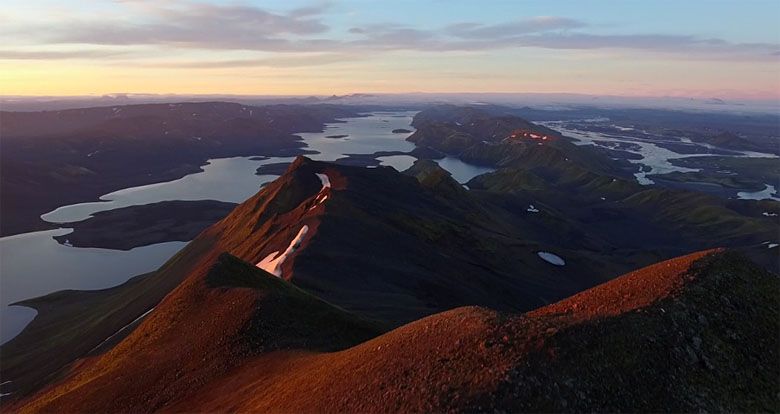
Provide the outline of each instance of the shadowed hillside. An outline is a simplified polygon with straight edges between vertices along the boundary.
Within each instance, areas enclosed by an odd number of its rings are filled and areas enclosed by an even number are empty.
[[[288,156],[304,153],[301,139],[291,134],[298,132],[321,131],[324,123],[334,121],[337,117],[357,116],[352,110],[326,105],[311,106],[289,105],[250,106],[223,102],[202,102],[198,103],[150,104],[34,112],[0,112],[0,134],[2,138],[0,156],[0,185],[2,214],[0,224],[0,235],[4,236],[53,227],[41,220],[39,216],[59,206],[95,200],[100,196],[119,189],[172,180],[200,171],[200,167],[210,158],[262,155]]]
[[[432,161],[419,161],[403,175],[389,167],[362,168],[312,161],[300,156],[279,179],[275,180],[202,233],[160,269],[115,288],[93,292],[61,292],[20,303],[38,309],[40,313],[21,334],[1,347],[2,380],[12,380],[12,398],[21,398],[68,373],[74,360],[90,355],[101,355],[133,337],[145,344],[136,332],[158,314],[160,306],[186,290],[206,301],[200,291],[217,292],[230,280],[231,292],[253,287],[253,276],[238,265],[235,278],[222,275],[223,282],[214,282],[213,269],[225,253],[294,284],[298,288],[354,315],[358,320],[372,320],[384,327],[396,327],[436,313],[464,306],[480,306],[512,315],[543,307],[628,271],[689,251],[723,245],[750,251],[751,244],[742,244],[743,226],[756,226],[757,221],[734,214],[736,223],[697,240],[687,217],[667,216],[663,198],[645,197],[645,212],[623,201],[623,216],[604,214],[602,225],[587,221],[587,214],[603,214],[593,207],[568,215],[554,208],[554,202],[528,190],[502,192],[466,190]],[[225,318],[236,309],[248,319],[249,299],[233,292],[221,303]],[[667,229],[676,228],[680,234],[653,233],[649,220],[659,220]],[[170,315],[156,325],[158,330],[178,320]],[[226,339],[213,339],[223,347]]]
[[[474,411],[695,411],[777,411],[779,288],[777,278],[733,253],[702,252],[650,266],[556,303],[520,316],[477,308],[461,308],[427,317],[343,351],[326,352],[375,331],[366,324],[261,271],[228,256],[221,256],[204,279],[189,279],[166,298],[135,332],[105,355],[81,362],[60,382],[18,406],[24,411],[149,411],[163,408],[173,411],[293,411],[297,412]]]

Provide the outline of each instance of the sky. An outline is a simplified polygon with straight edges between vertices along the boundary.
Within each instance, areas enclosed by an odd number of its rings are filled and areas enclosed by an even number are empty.
[[[573,1],[357,0],[332,1],[206,0],[0,0],[0,95],[97,95],[115,93],[280,95],[322,95],[360,93],[458,92],[559,93],[629,96],[664,96],[733,99],[780,99],[780,0]]]

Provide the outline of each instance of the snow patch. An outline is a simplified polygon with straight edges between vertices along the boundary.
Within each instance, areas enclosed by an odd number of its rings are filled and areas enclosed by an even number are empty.
[[[549,263],[558,266],[564,266],[565,264],[565,260],[560,257],[552,253],[541,251],[536,253],[540,258]]]
[[[322,184],[323,189],[327,188],[331,188],[331,184],[329,178],[327,174],[319,173],[315,173],[315,174],[320,180]]]
[[[261,261],[256,264],[256,266],[278,277],[282,277],[282,265],[287,258],[299,248],[308,230],[308,226],[304,224],[295,237],[290,243],[285,251],[281,254],[277,251],[272,252]]]
[[[531,203],[527,209],[527,211],[532,213],[536,213],[541,212],[532,204]]]
[[[314,203],[307,211],[311,210],[321,204],[328,199],[328,191],[331,187],[331,184],[329,178],[326,174],[318,173],[314,173],[320,180],[322,184],[322,187],[315,198]]]
[[[328,194],[320,193],[315,199],[314,203],[307,211],[313,210],[314,209],[323,203],[328,199]]]
[[[770,249],[773,248],[778,247],[780,244],[775,243],[771,243],[766,246]]]
[[[769,212],[764,212],[761,214],[767,217],[777,217],[778,215],[777,213]]]

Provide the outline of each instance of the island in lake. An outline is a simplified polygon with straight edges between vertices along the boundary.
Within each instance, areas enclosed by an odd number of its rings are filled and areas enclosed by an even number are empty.
[[[212,200],[199,200],[195,201],[165,201],[146,205],[130,206],[96,213],[87,219],[79,222],[67,223],[69,227],[73,228],[73,232],[63,235],[53,237],[60,243],[76,247],[87,247],[122,250],[129,250],[137,247],[172,241],[190,241],[202,231],[224,217],[235,208],[236,204]]]

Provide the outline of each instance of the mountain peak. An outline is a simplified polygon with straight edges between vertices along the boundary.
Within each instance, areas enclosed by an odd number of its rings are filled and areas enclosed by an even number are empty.
[[[533,315],[571,314],[580,319],[592,319],[602,317],[614,316],[626,313],[645,307],[679,293],[695,276],[689,272],[693,263],[700,259],[718,255],[724,251],[720,249],[712,249],[698,252],[661,262],[627,274],[603,284],[584,291],[564,300],[535,311]]]
[[[308,165],[312,165],[316,162],[315,161],[303,155],[298,155],[290,165],[287,171],[291,171]]]
[[[437,163],[431,160],[418,160],[407,170],[403,173],[415,177],[423,187],[429,188],[441,193],[445,193],[450,196],[456,196],[465,197],[468,195],[464,188],[452,177],[451,173],[444,169]]]

